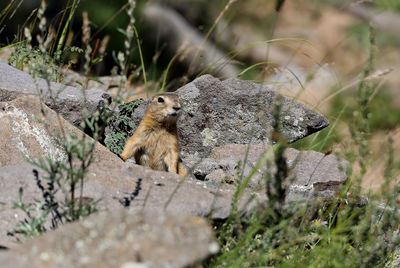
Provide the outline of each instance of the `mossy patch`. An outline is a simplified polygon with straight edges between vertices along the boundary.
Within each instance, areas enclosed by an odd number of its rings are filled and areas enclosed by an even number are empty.
[[[116,113],[111,120],[109,126],[108,125],[109,130],[105,136],[104,143],[107,148],[116,154],[120,154],[122,151],[125,144],[126,139],[132,134],[137,127],[135,123],[132,118],[132,114],[135,110],[144,100],[142,99],[138,99],[133,101],[132,101],[118,106],[119,112]]]

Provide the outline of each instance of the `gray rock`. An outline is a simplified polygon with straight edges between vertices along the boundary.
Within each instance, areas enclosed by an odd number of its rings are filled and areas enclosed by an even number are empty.
[[[239,160],[232,157],[226,157],[228,158],[223,158],[215,160],[218,166],[218,169],[211,172],[212,173],[205,174],[205,180],[208,181],[220,182],[229,183],[239,183],[239,181],[243,181],[250,173],[253,170],[254,166],[248,161],[243,165],[244,159]],[[249,184],[254,191],[260,183],[261,177],[262,174],[258,171],[252,175],[251,180]]]
[[[251,175],[248,187],[254,191],[264,191],[265,185],[264,179],[269,175],[274,175],[276,171],[276,167],[274,163],[272,148],[270,145],[253,144],[249,145],[229,144],[212,149],[210,158],[199,159],[191,158],[190,160],[195,177],[204,181],[210,187],[217,187],[222,184],[230,184],[241,181]],[[326,200],[333,198],[347,180],[347,171],[350,167],[348,162],[333,155],[325,155],[321,153],[313,151],[299,151],[289,147],[284,153],[288,168],[289,173],[285,183],[288,190],[286,201],[293,201],[303,199],[308,199],[312,197],[320,197]],[[265,157],[265,161],[258,170],[254,170],[260,160],[265,156],[268,151],[270,156]],[[247,159],[244,158],[248,149]]]
[[[237,79],[230,79],[222,81],[209,75],[204,75],[176,91],[180,96],[183,107],[183,111],[178,121],[178,131],[180,138],[181,149],[184,156],[196,154],[200,157],[206,157],[214,147],[232,143],[241,144],[252,143],[256,144],[273,143],[270,137],[275,120],[271,112],[277,100],[277,96],[272,87],[267,86]],[[293,99],[283,97],[279,119],[281,124],[281,133],[291,142],[295,141],[322,129],[329,124],[328,120],[323,116],[315,112]]]
[[[191,216],[140,213],[133,215],[124,210],[119,210],[89,217],[81,221],[63,226],[53,232],[49,232],[9,251],[0,253],[0,258],[4,267],[38,267],[94,267],[98,268],[115,267],[188,267],[218,251],[218,247],[210,227],[204,219]]]
[[[84,110],[89,115],[93,114],[100,105],[104,105],[106,99],[110,96],[102,90],[85,90],[86,102],[83,101],[83,91],[74,87],[66,86],[39,78],[34,78],[28,74],[12,67],[5,63],[0,62],[0,101],[10,101],[22,95],[43,95],[44,102],[52,109],[58,112],[63,117],[75,125],[79,125],[84,117],[82,113]]]
[[[219,168],[225,171],[227,171],[234,170],[238,168],[239,163],[236,158],[230,157],[226,157],[228,158],[223,158],[218,161]]]
[[[240,144],[227,144],[227,145],[215,147],[212,151],[209,157],[215,159],[222,159],[229,158],[234,159],[238,162],[239,161],[243,161],[245,157],[247,151],[247,161],[250,162],[253,167],[256,165],[259,160],[265,153],[267,151],[271,149],[271,146],[267,145],[252,144],[248,145]]]
[[[11,55],[15,50],[15,48],[14,47],[10,47],[6,48],[7,47],[2,47],[2,49],[0,51],[0,62],[2,62],[7,63]]]
[[[156,214],[166,212],[175,214],[199,216],[207,216],[212,212],[211,219],[225,219],[230,213],[232,197],[236,187],[229,185],[221,185],[217,188],[189,179],[184,179],[176,174],[152,170],[138,165],[127,165],[120,160],[106,162],[97,158],[95,163],[90,167],[84,187],[83,198],[93,200],[100,200],[97,207],[101,211],[112,211],[125,207],[130,214],[135,215],[142,211]],[[36,200],[42,200],[42,193],[37,186],[33,170],[37,170],[42,185],[46,185],[46,173],[42,170],[29,164],[22,164],[0,168],[0,245],[12,248],[15,238],[7,236],[7,231],[11,231],[19,222],[26,218],[20,211],[12,209],[13,203],[18,200],[18,187],[24,187],[23,202],[30,203]],[[251,209],[258,202],[265,202],[265,197],[261,194],[245,209]],[[243,209],[244,203],[252,192],[246,191],[238,206]],[[57,195],[56,200],[63,201],[63,196]],[[50,221],[45,226],[50,230]]]
[[[325,155],[321,153],[313,151],[300,151],[290,148],[285,151],[285,156],[287,160],[287,164],[291,171],[289,176],[294,179],[290,187],[293,196],[288,196],[289,199],[294,200],[298,199],[298,195],[307,196],[311,194],[321,196],[325,198],[332,198],[335,194],[345,182],[347,178],[347,173],[349,169],[349,162],[334,155]]]
[[[35,159],[39,157],[45,158],[49,157],[54,160],[60,160],[65,159],[66,155],[62,148],[61,139],[63,132],[72,134],[80,138],[85,135],[78,129],[62,118],[58,118],[57,114],[46,106],[41,104],[37,96],[28,95],[20,97],[9,102],[0,102],[0,123],[3,127],[0,130],[0,166],[4,166],[13,165],[26,162],[26,159]],[[101,155],[109,151],[99,144],[96,149],[96,154]]]
[[[204,180],[218,183],[230,183],[228,184],[234,183],[235,176],[228,171],[225,171],[221,169],[218,169],[214,170],[208,174],[207,173]]]
[[[289,147],[284,153],[289,171],[289,174],[286,183],[289,189],[288,200],[297,200],[299,196],[303,197],[318,196],[326,198],[331,198],[347,180],[347,171],[349,167],[348,161],[339,158],[333,155],[325,155],[321,153],[313,151],[299,151]],[[244,159],[248,145],[232,144],[214,148],[210,156],[217,162],[224,161],[228,157],[237,161],[244,161]],[[262,158],[265,153],[271,150],[271,146],[265,145],[251,145],[248,154],[248,164],[244,171],[244,177],[248,176],[251,170],[256,166],[258,161]],[[272,153],[269,159],[255,174],[251,180],[249,186],[255,189],[263,183],[261,179],[266,172],[274,173],[276,168],[273,164]]]
[[[207,158],[200,160],[199,164],[195,165],[193,171],[193,175],[194,175],[196,179],[202,180],[206,180],[205,179],[206,176],[219,168],[218,163],[213,159]]]
[[[50,123],[50,129],[48,129],[38,120],[45,120],[45,116],[41,116],[40,110],[41,108],[36,96],[26,96],[10,102],[0,102],[0,124],[3,126],[0,130],[0,166],[4,166],[13,165],[26,162],[26,158],[30,159],[42,156],[43,158],[50,157],[55,160],[60,160],[65,158],[65,154],[55,136],[58,131],[59,135],[61,130],[57,129],[57,124]],[[51,132],[55,135],[50,135]]]

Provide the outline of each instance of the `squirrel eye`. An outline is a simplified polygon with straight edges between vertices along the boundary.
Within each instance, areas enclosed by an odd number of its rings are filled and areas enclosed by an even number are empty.
[[[162,97],[158,97],[158,101],[157,99],[158,103],[163,103],[164,101],[164,99]]]

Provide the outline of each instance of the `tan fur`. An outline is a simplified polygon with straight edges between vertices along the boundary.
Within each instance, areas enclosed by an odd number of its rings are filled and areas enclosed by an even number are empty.
[[[178,96],[174,94],[160,94],[153,97],[142,120],[133,135],[128,139],[120,156],[124,161],[134,155],[136,163],[142,165],[147,166],[153,169],[173,172],[183,176],[187,174],[186,169],[179,160],[179,147],[177,135],[177,128],[176,123],[179,109],[181,108]]]

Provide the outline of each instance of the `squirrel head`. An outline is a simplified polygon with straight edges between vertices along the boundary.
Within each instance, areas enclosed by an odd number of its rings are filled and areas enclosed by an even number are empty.
[[[165,93],[163,94],[159,94],[153,97],[148,107],[148,113],[156,120],[160,122],[165,121],[176,121],[178,115],[181,108],[179,101],[179,96],[175,94],[171,93]]]

